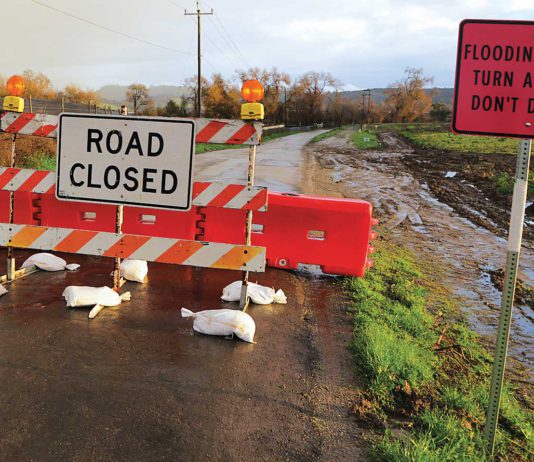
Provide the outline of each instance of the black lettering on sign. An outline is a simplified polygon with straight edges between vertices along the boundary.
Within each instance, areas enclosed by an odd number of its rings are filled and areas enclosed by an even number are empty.
[[[153,132],[149,132],[148,137],[148,151],[147,155],[151,157],[159,156],[163,150],[164,146],[163,138],[160,134]],[[158,141],[158,148],[157,150],[153,150],[153,140],[155,137]]]
[[[532,77],[530,72],[527,72],[523,83],[523,88],[532,88]]]
[[[97,129],[88,129],[87,140],[87,151],[88,153],[92,152],[91,148],[91,144],[95,144],[98,152],[102,154],[102,150],[100,144],[100,143],[103,137],[103,135],[101,131]]]
[[[107,189],[116,189],[118,186],[120,182],[120,171],[117,167],[112,165],[107,167],[104,172],[104,183]],[[113,182],[110,181],[110,176],[112,177],[114,176]],[[110,175],[110,172],[114,172],[114,175]]]
[[[530,114],[534,113],[534,98],[529,98],[528,105],[528,113]]]
[[[162,194],[171,194],[175,192],[177,188],[178,183],[178,179],[174,171],[168,170],[162,170],[162,191],[161,189]],[[172,179],[172,184],[168,185],[167,184],[167,178],[170,176]]]
[[[135,176],[132,175],[138,175],[138,170],[134,167],[128,167],[125,171],[125,177],[127,181],[132,182],[130,183],[126,183],[126,181],[123,185],[126,190],[130,192],[137,190],[139,186],[139,182]]]
[[[87,178],[88,178],[87,186],[91,188],[101,188],[101,186],[100,184],[92,183],[92,178],[93,168],[92,164],[89,164],[88,167],[88,174]]]
[[[74,173],[75,169],[79,168],[83,170],[85,170],[85,166],[83,164],[79,163],[75,163],[71,168],[70,173],[70,178],[72,185],[77,187],[82,186],[83,186],[84,182],[83,180],[81,181],[76,181],[74,177]]]
[[[132,149],[133,149],[137,150],[139,155],[143,157],[143,153],[139,137],[137,131],[134,131],[131,137],[125,152],[125,155],[128,155]]]
[[[117,154],[122,148],[123,141],[121,132],[117,130],[112,130],[107,134],[106,141],[106,147],[109,153],[113,154]],[[113,136],[117,140],[113,143],[116,144],[116,148],[112,148],[112,140]]]
[[[149,184],[154,182],[154,178],[153,177],[149,177],[149,173],[150,174],[158,173],[156,169],[147,168],[143,170],[142,188],[142,192],[146,192],[155,193],[158,191],[156,189],[147,187]]]

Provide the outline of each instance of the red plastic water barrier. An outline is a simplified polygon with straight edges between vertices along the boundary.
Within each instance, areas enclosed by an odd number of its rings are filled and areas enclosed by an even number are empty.
[[[111,232],[115,232],[116,213],[117,207],[112,205],[91,203],[58,201],[53,194],[42,194],[41,199],[41,219],[39,224],[46,226],[63,228],[80,229]],[[196,208],[192,208],[189,212],[181,212],[165,210],[124,206],[122,232],[126,234],[146,235],[156,237],[166,237],[195,240],[196,226],[197,219]],[[14,219],[16,223],[27,223]],[[15,212],[20,205],[16,203]]]
[[[374,264],[367,257],[374,250],[369,244],[370,239],[377,236],[370,228],[377,223],[372,217],[372,205],[365,201],[276,193],[269,192],[269,210],[264,213],[254,213],[253,224],[252,244],[267,247],[267,264],[272,267],[297,269],[300,264],[319,265],[324,273],[342,275],[363,276],[366,269]],[[242,243],[245,235],[244,215],[242,211],[206,208],[203,239],[213,242]]]
[[[297,270],[300,264],[317,265],[327,274],[362,276],[373,263],[367,256],[375,250],[368,242],[377,236],[371,227],[378,223],[372,216],[372,206],[366,201],[277,193],[270,192],[268,212],[254,212],[252,244],[267,247],[267,266]],[[245,242],[245,211],[212,207],[194,207],[189,213],[146,208],[124,207],[123,233],[236,244]],[[116,206],[102,204],[58,201],[53,194],[40,195],[23,192],[15,192],[14,224],[35,224],[53,227],[115,232]],[[0,222],[8,222],[9,192],[0,190]]]

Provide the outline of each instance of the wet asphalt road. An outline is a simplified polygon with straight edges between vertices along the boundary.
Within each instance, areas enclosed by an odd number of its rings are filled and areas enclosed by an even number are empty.
[[[191,320],[180,318],[181,306],[194,310],[236,307],[219,299],[223,286],[238,279],[241,273],[151,263],[148,284],[129,283],[122,289],[132,291],[132,300],[114,308],[106,308],[92,322],[87,319],[88,309],[67,309],[61,294],[66,285],[110,286],[113,260],[77,255],[61,255],[68,261],[82,264],[77,272],[35,273],[6,287],[10,290],[0,301],[0,461],[150,461],[169,460],[264,461],[361,460],[357,430],[349,415],[355,385],[347,344],[352,336],[345,303],[332,279],[313,279],[285,271],[268,269],[266,273],[251,275],[253,281],[283,289],[288,296],[288,305],[252,306],[249,311],[257,324],[256,344],[194,334]],[[32,252],[16,251],[19,265]]]

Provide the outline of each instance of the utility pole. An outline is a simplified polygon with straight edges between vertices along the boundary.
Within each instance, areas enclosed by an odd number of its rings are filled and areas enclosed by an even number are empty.
[[[371,90],[369,89],[364,89],[366,90],[362,90],[362,122],[361,127],[362,131],[367,122],[367,117],[370,112],[371,94]],[[367,111],[366,108],[366,96],[367,98]]]
[[[211,12],[201,12],[198,0],[197,3],[197,11],[194,13],[189,13],[185,9],[185,15],[193,16],[197,15],[197,81],[197,87],[196,110],[196,117],[201,117],[201,15],[213,15],[213,9],[211,9]]]

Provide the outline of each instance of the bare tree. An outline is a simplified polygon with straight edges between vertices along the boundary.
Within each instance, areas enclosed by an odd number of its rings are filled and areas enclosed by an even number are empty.
[[[145,85],[138,83],[132,83],[128,88],[126,95],[128,101],[132,102],[134,111],[134,114],[137,114],[138,110],[143,106],[147,105],[149,101],[148,93],[148,89]]]
[[[434,79],[423,76],[423,69],[417,68],[407,68],[405,71],[405,78],[392,84],[385,92],[387,96],[384,102],[384,108],[390,120],[396,122],[411,122],[419,118],[424,114],[428,112],[432,104],[432,97],[425,92],[424,87],[431,83]]]

